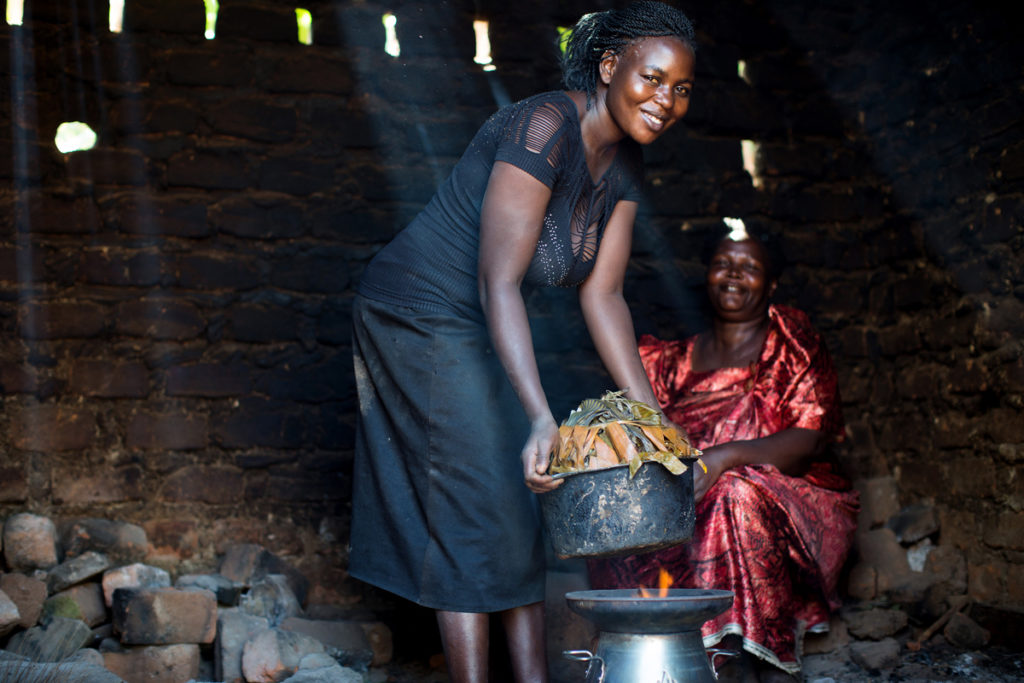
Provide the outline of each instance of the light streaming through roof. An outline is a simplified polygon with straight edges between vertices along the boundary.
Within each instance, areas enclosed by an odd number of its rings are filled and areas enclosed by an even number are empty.
[[[727,239],[734,241],[743,241],[749,238],[749,234],[742,219],[726,217],[722,219],[728,228],[730,228],[730,232],[727,236]]]
[[[473,25],[475,35],[476,51],[474,58],[474,62],[483,66],[484,71],[492,71],[496,69],[491,53],[491,47],[489,37],[489,22],[485,20],[474,20]]]
[[[110,0],[108,12],[108,22],[110,33],[121,33],[123,29],[124,7],[124,0]]]
[[[59,152],[67,154],[71,152],[88,150],[93,148],[97,141],[97,135],[88,124],[76,121],[60,123],[55,136],[55,144]]]
[[[204,0],[205,8],[205,30],[204,35],[207,40],[214,40],[216,33],[216,25],[219,8],[218,0]]]
[[[384,49],[387,54],[393,57],[400,57],[400,47],[396,30],[397,18],[393,13],[389,12],[383,15],[382,20],[385,30],[385,44]]]
[[[7,0],[6,5],[6,22],[10,25],[22,25],[24,8],[24,0]]]
[[[757,160],[759,152],[759,144],[751,140],[741,140],[741,151],[743,164],[744,168],[748,173],[752,179],[753,187],[760,189],[763,184],[763,179],[760,174]]]
[[[295,8],[298,32],[298,41],[305,45],[313,45],[313,36],[312,15],[309,10],[301,8]]]

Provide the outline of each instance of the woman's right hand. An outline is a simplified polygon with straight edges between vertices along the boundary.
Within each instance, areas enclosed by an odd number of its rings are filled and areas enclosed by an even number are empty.
[[[559,435],[557,425],[552,416],[548,415],[533,422],[531,426],[531,431],[521,454],[525,482],[528,488],[535,493],[542,493],[553,490],[562,484],[562,480],[557,480],[546,473],[550,462],[550,455],[559,442]]]
[[[706,466],[707,472],[696,462],[691,465],[694,470],[694,495],[695,503],[698,503],[729,467],[727,462],[729,448],[729,444],[723,444],[705,449],[699,460]]]

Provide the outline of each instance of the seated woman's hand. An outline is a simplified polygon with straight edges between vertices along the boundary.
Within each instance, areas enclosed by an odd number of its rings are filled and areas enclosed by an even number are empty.
[[[550,455],[559,442],[559,436],[557,424],[551,416],[536,420],[531,426],[531,432],[524,447],[521,455],[523,466],[525,483],[530,490],[536,493],[543,493],[554,489],[562,484],[562,480],[557,480],[546,473],[549,465]]]
[[[695,502],[699,502],[718,479],[729,467],[729,443],[710,447],[704,450],[700,459],[707,468],[707,472],[697,463],[693,464],[694,478],[694,494]]]

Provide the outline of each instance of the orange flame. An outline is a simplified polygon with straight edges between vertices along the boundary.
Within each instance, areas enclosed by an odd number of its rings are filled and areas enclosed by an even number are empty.
[[[661,568],[659,573],[658,586],[657,592],[651,589],[643,588],[639,589],[641,597],[649,598],[650,597],[667,597],[669,588],[673,585],[673,576],[663,568]]]

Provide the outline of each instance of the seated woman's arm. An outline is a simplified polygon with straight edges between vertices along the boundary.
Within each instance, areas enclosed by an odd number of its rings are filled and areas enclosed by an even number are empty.
[[[728,442],[705,449],[702,459],[708,470],[705,474],[699,467],[695,469],[694,477],[695,497],[698,502],[726,469],[753,464],[772,464],[785,474],[796,476],[802,473],[807,463],[822,454],[829,439],[827,433],[817,430],[792,427],[766,437],[749,440]]]

